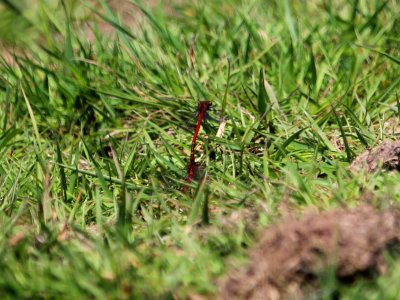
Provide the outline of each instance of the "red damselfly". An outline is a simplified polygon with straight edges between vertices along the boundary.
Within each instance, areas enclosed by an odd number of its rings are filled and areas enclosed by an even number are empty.
[[[207,111],[211,108],[212,104],[211,102],[207,101],[200,101],[197,108],[198,114],[197,124],[195,129],[194,132],[191,145],[191,149],[188,167],[187,168],[187,172],[186,183],[189,184],[193,178],[194,178],[200,167],[200,166],[195,160],[195,148],[198,135],[202,124],[205,118]],[[188,186],[187,185],[183,187],[183,192],[186,192]]]

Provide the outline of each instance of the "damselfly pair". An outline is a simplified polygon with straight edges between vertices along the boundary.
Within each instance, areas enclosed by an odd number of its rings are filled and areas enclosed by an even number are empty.
[[[183,192],[187,192],[188,185],[193,179],[194,178],[196,173],[198,173],[200,166],[195,160],[195,151],[196,143],[199,133],[200,129],[208,111],[211,108],[212,104],[210,101],[200,101],[198,105],[197,110],[198,115],[196,127],[195,127],[191,144],[191,148],[188,166],[187,167],[187,174],[186,181],[187,185],[184,186],[183,191]]]

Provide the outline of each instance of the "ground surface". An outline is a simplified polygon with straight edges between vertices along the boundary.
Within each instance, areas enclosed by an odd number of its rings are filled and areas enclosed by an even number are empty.
[[[293,296],[300,297],[355,299],[400,299],[400,277],[398,208],[400,200],[399,148],[400,86],[400,54],[399,47],[400,4],[396,1],[239,1],[72,1],[52,1],[25,2],[19,1],[0,1],[0,228],[0,298],[68,299],[198,299],[262,297],[277,299]],[[196,163],[202,171],[199,181],[186,181],[197,103],[204,100],[212,101],[210,116],[201,128],[194,150]]]
[[[384,251],[391,247],[400,247],[400,211],[391,209],[378,213],[373,208],[366,206],[359,206],[352,209],[338,209],[318,214],[308,215],[301,220],[286,219],[276,226],[272,226],[261,233],[259,245],[251,253],[251,265],[243,272],[233,272],[227,280],[220,285],[221,297],[225,299],[268,299],[305,298],[304,291],[312,292],[323,299],[325,291],[317,289],[316,284],[318,277],[331,267],[332,275],[343,281],[352,282],[362,276],[369,276],[385,271]]]

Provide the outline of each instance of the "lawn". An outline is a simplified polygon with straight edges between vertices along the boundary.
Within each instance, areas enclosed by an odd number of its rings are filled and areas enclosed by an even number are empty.
[[[67,0],[31,1],[1,0],[0,5],[0,239],[0,299],[185,299],[199,297],[214,299],[218,293],[218,282],[235,268],[246,265],[249,249],[257,245],[259,233],[289,214],[300,216],[306,211],[322,212],[341,207],[355,207],[367,203],[379,211],[400,206],[400,173],[351,173],[348,166],[358,154],[385,141],[398,139],[400,134],[400,5],[399,1],[329,0],[297,1],[282,0],[144,1]],[[400,261],[398,253],[385,252],[386,273],[370,278],[356,278],[349,284],[336,279],[329,269],[319,280],[318,299],[400,299]],[[209,116],[202,124],[194,149],[198,179],[186,180],[199,101],[211,101]]]

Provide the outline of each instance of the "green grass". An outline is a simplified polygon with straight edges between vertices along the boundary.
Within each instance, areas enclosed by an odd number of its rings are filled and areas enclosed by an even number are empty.
[[[400,53],[399,46],[400,4],[396,1],[270,1],[252,0],[169,2],[156,8],[139,5],[133,13],[139,20],[128,25],[102,1],[87,2],[84,7],[76,1],[39,1],[34,10],[25,10],[21,1],[0,2],[0,39],[4,47],[15,50],[14,62],[0,61],[0,293],[2,299],[40,298],[91,299],[183,299],[192,293],[207,294],[215,293],[215,282],[230,266],[245,261],[247,248],[256,242],[254,233],[278,218],[281,201],[286,201],[295,212],[312,206],[323,210],[344,205],[354,206],[362,202],[365,194],[371,195],[376,207],[386,207],[400,200],[400,175],[351,176],[346,168],[355,155],[385,139],[393,139],[397,136],[387,125],[388,120],[400,120]],[[345,299],[395,299],[399,294],[400,262],[393,257],[389,273],[370,282],[359,281],[349,287],[328,281],[322,288],[324,298],[338,293]],[[192,193],[182,194],[192,134],[184,129],[188,121],[193,123],[196,104],[203,99],[211,100],[216,111],[210,114],[216,120],[201,130],[196,157],[203,165],[207,175],[201,183],[191,182]],[[250,230],[245,226],[246,220],[231,221],[234,213],[243,214],[250,209],[258,212]],[[100,20],[115,29],[115,37],[102,33]],[[216,137],[220,118],[226,120],[224,136]],[[88,41],[87,22],[95,32]]]

